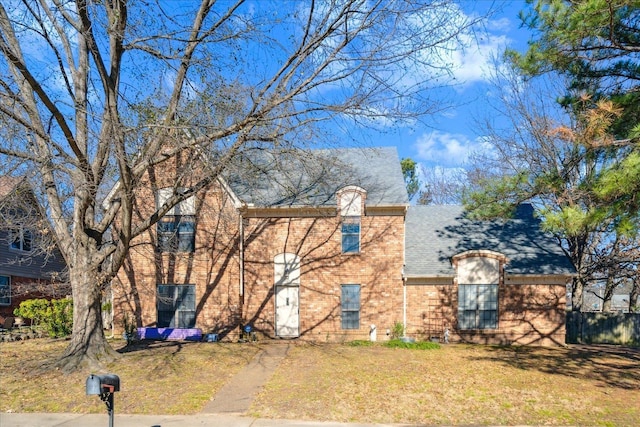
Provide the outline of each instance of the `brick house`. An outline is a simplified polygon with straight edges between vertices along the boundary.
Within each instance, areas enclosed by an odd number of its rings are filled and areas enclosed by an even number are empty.
[[[156,228],[133,243],[127,262],[112,286],[116,317],[134,317],[141,328],[198,329],[205,333],[215,333],[226,339],[236,339],[246,324],[265,337],[294,338],[323,341],[377,338],[382,340],[395,323],[405,323],[407,335],[422,338],[444,333],[443,325],[449,322],[452,339],[474,339],[470,333],[457,333],[458,312],[470,320],[470,307],[458,308],[459,283],[467,285],[478,262],[491,285],[503,286],[505,264],[509,265],[511,253],[501,247],[461,250],[450,255],[458,276],[467,271],[462,283],[449,270],[447,277],[421,270],[420,250],[410,254],[412,238],[423,229],[409,205],[396,148],[344,149],[252,154],[250,161],[241,161],[226,176],[204,191],[178,205],[159,221]],[[530,314],[518,291],[507,299],[507,290],[490,288],[500,299],[499,325],[482,324],[482,330],[491,327],[490,333],[474,328],[488,342],[505,341],[504,336],[518,338],[516,316],[504,311],[527,312],[523,320],[537,324],[541,320]],[[146,189],[136,195],[141,215],[150,214],[159,206],[177,190],[170,174],[150,170]],[[548,254],[560,257],[539,262],[561,263],[567,270],[554,269],[553,282],[565,281],[572,270],[561,251],[555,250],[556,244],[547,238],[531,245],[552,245]],[[549,277],[544,266],[522,284],[535,293],[547,293]],[[556,315],[564,311],[564,297],[559,297],[545,308],[560,337],[565,325]],[[440,288],[445,297],[436,302],[432,294]]]
[[[565,344],[565,313],[567,281],[575,274],[575,269],[556,241],[542,231],[530,205],[521,205],[513,219],[505,221],[480,221],[467,219],[461,206],[412,206],[407,212],[406,261],[404,278],[406,293],[406,320],[409,330],[429,336],[441,336],[449,328],[452,340],[496,344]]]
[[[23,301],[30,298],[62,298],[70,293],[69,287],[64,281],[66,265],[62,256],[51,242],[45,242],[45,238],[51,234],[42,232],[47,226],[41,216],[35,196],[24,178],[0,176],[0,269],[0,318],[13,317],[13,310]]]

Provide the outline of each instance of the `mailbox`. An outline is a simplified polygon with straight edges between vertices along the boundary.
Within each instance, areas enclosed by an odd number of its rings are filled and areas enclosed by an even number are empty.
[[[114,374],[95,375],[91,373],[86,381],[86,395],[98,395],[103,402],[105,402],[109,417],[109,427],[113,427],[114,419],[114,392],[120,391],[120,380],[118,376]]]
[[[120,380],[118,376],[114,374],[97,375],[91,374],[86,381],[86,395],[100,395],[104,393],[111,393],[115,392],[120,391]]]

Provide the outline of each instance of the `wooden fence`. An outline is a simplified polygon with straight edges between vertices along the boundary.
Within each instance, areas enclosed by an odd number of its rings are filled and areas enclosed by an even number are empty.
[[[640,346],[640,313],[624,313],[568,312],[566,318],[566,343],[599,344],[611,344]]]

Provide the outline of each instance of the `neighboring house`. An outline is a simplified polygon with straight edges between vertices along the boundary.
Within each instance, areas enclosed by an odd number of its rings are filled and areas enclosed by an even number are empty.
[[[46,226],[40,213],[36,199],[25,179],[7,176],[0,176],[0,316],[5,317],[13,316],[13,311],[23,300],[31,298],[61,298],[69,294],[68,287],[62,281],[67,266],[58,250],[43,242],[44,236],[50,236],[50,233],[42,233]]]
[[[603,298],[605,287],[604,281],[588,285],[585,289],[584,294],[583,311],[588,312],[603,312]],[[629,312],[629,301],[631,297],[631,283],[629,283],[620,285],[615,289],[611,299],[611,305],[610,310],[613,312],[621,312],[625,313]],[[634,306],[640,307],[640,296],[638,296]]]
[[[428,224],[439,215],[435,206],[433,216],[419,207],[410,207],[395,147],[369,149],[344,149],[254,154],[237,164],[221,181],[170,210],[147,235],[133,242],[128,259],[112,287],[117,319],[134,316],[140,326],[155,328],[196,328],[235,340],[245,324],[267,337],[300,338],[317,341],[328,341],[375,338],[385,339],[396,323],[405,323],[407,335],[423,338],[442,337],[447,327],[453,340],[472,340],[481,335],[486,343],[564,341],[564,285],[574,270],[556,243],[540,232],[534,219],[507,222],[511,234],[496,232],[506,226],[493,223],[469,236],[458,225],[469,227],[460,216],[460,208],[441,207],[447,214],[455,209],[454,222]],[[176,191],[171,173],[150,170],[146,189],[136,195],[141,216],[148,215]],[[452,226],[450,239],[439,242],[435,226]],[[524,321],[541,336],[522,333]],[[468,247],[464,240],[482,238],[482,231],[492,233]],[[436,234],[422,240],[425,230]],[[512,240],[501,246],[499,240],[504,238]],[[526,249],[523,259],[515,252]],[[492,300],[486,309],[485,295]]]

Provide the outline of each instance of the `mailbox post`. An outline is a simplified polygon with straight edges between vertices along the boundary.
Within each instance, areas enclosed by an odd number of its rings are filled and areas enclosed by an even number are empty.
[[[109,427],[113,427],[114,423],[114,393],[120,390],[120,380],[118,376],[114,374],[97,375],[91,374],[86,381],[86,395],[99,395],[101,400],[106,404],[109,417]]]

